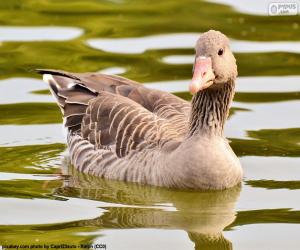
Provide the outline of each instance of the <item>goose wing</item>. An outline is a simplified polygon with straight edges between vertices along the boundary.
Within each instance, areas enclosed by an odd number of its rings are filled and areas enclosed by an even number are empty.
[[[72,99],[77,98],[78,102],[82,100],[80,99],[89,98],[85,95],[87,91],[96,95],[101,92],[107,92],[128,98],[137,103],[154,114],[162,118],[169,120],[177,129],[180,133],[185,133],[187,129],[191,106],[190,103],[170,93],[165,92],[145,87],[140,83],[115,75],[109,75],[98,73],[71,73],[62,71],[50,70],[37,70],[42,74],[51,74],[59,85],[63,85],[62,88],[68,90],[68,86],[76,85],[85,89],[83,90],[84,94],[76,93],[76,97],[72,97]]]
[[[159,117],[135,102],[125,97],[106,92],[101,92],[97,97],[90,101],[89,105],[83,119],[81,126],[81,134],[83,138],[89,141],[98,148],[107,148],[115,150],[118,157],[122,157],[128,154],[133,150],[141,150],[146,148],[161,147],[168,141],[181,138],[180,136],[169,121]]]
[[[189,105],[177,97],[170,94],[145,88],[137,83],[127,79],[116,76],[111,76],[100,74],[74,74],[65,72],[48,70],[40,70],[39,72],[43,74],[46,81],[49,83],[51,91],[56,98],[65,118],[65,124],[71,131],[80,133],[81,137],[95,146],[95,148],[104,149],[115,152],[118,157],[123,157],[129,154],[133,150],[141,150],[145,148],[159,147],[163,147],[167,142],[180,140],[187,128],[187,114]]]

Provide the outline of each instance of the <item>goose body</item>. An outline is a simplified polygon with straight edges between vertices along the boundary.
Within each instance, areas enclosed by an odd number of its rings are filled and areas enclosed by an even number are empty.
[[[228,115],[229,107],[233,97],[235,77],[228,77],[219,70],[215,75],[218,64],[212,66],[214,70],[213,77],[220,80],[205,81],[214,87],[201,87],[198,81],[210,76],[208,71],[202,74],[202,60],[200,70],[195,61],[193,81],[190,88],[194,95],[191,103],[177,97],[172,94],[144,87],[138,83],[122,77],[97,73],[84,73],[80,74],[54,70],[39,70],[48,84],[62,111],[65,124],[68,130],[68,136],[67,140],[70,159],[75,168],[84,173],[106,178],[167,187],[201,189],[224,189],[237,185],[242,180],[242,169],[238,159],[223,136],[223,127]],[[204,40],[201,44],[206,44],[205,34],[209,34],[208,38],[215,38],[212,43],[220,42],[225,36],[219,32],[209,31],[201,36],[198,42]],[[201,54],[200,59],[205,58]]]

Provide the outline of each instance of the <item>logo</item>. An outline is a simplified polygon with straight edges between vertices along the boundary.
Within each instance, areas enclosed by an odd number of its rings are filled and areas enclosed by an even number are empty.
[[[297,15],[298,13],[298,3],[294,2],[287,3],[285,2],[273,2],[269,4],[269,7],[268,12],[270,16],[274,16],[291,15]]]

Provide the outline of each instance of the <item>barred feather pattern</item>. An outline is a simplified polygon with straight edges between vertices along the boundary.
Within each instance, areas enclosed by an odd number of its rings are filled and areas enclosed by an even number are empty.
[[[169,93],[147,88],[133,81],[117,76],[110,76],[98,73],[91,73],[77,74],[52,70],[39,70],[40,73],[49,76],[46,80],[49,84],[52,93],[56,98],[65,120],[65,125],[68,129],[68,141],[70,159],[75,168],[81,172],[110,179],[128,181],[160,186],[189,188],[199,184],[199,187],[210,188],[211,186],[197,181],[202,172],[200,168],[197,176],[193,171],[198,168],[190,167],[192,171],[176,169],[176,162],[167,157],[176,151],[189,136],[194,135],[198,130],[221,133],[228,113],[229,104],[232,98],[233,85],[225,83],[224,90],[220,89],[215,96],[209,91],[197,94],[193,99],[192,104]],[[187,144],[182,152],[189,152],[192,147]],[[226,185],[226,180],[218,185],[218,189]],[[209,180],[216,177],[205,177]],[[195,181],[188,183],[186,179]],[[191,162],[186,162],[187,167]]]
[[[223,84],[223,86],[217,89],[206,89],[203,91],[199,92],[193,97],[192,102],[192,109],[190,117],[189,128],[189,132],[190,136],[199,133],[203,133],[222,136],[223,135],[224,125],[227,119],[229,112],[230,105],[232,101],[234,94],[234,89],[235,85],[234,82],[228,82],[230,83]]]
[[[191,104],[171,94],[156,90],[146,88],[141,85],[127,79],[116,76],[111,76],[95,73],[75,74],[61,71],[41,70],[41,74],[49,74],[53,77],[48,79],[51,91],[56,98],[65,119],[65,126],[69,129],[68,142],[71,163],[81,172],[107,178],[165,186],[168,178],[164,177],[163,161],[158,161],[158,155],[175,149],[186,134],[188,127],[188,120]]]

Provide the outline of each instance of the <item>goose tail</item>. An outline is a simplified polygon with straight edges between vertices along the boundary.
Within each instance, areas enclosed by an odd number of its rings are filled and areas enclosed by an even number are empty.
[[[52,70],[44,69],[38,69],[37,72],[43,75],[43,79],[49,86],[50,90],[62,112],[65,127],[66,127],[71,131],[76,131],[80,130],[83,117],[86,113],[89,101],[97,96],[97,93],[92,91],[80,82],[80,79],[69,73],[61,71]]]

